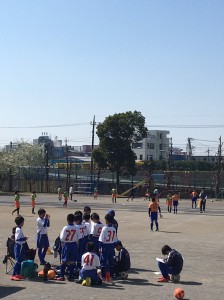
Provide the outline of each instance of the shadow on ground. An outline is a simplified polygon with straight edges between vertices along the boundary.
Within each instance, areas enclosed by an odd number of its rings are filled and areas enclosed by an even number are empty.
[[[0,299],[1,299],[8,296],[16,293],[26,288],[22,287],[8,286],[0,286]]]
[[[153,273],[157,271],[153,270],[139,268],[132,268],[127,272],[130,274],[139,274],[141,272],[152,272]]]
[[[144,286],[162,286],[161,284],[157,284],[151,283],[147,280],[145,279],[138,279],[135,278],[131,279],[119,280],[118,283],[131,285]]]
[[[184,281],[180,280],[182,281],[178,282],[184,285],[202,285],[202,283],[201,282],[189,281]]]

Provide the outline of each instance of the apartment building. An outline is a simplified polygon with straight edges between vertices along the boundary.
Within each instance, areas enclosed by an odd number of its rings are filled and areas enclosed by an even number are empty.
[[[147,137],[140,141],[132,143],[132,149],[135,154],[136,160],[142,160],[142,161],[151,159],[150,158],[150,157],[154,160],[163,160],[168,161],[169,155],[169,138],[166,136],[170,134],[170,131],[150,130],[147,133]]]

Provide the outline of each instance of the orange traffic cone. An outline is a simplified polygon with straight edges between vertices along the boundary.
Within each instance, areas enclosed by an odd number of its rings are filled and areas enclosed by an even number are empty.
[[[105,278],[107,282],[110,282],[111,281],[110,272],[107,271],[106,274],[106,278]]]

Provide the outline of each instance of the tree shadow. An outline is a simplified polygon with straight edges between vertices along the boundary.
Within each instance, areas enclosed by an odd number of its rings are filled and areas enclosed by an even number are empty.
[[[93,285],[92,287],[96,289],[108,289],[121,290],[125,290],[125,288],[123,286],[116,283],[103,283],[99,285]]]
[[[181,232],[171,231],[165,231],[161,230],[158,232],[169,233],[176,233],[174,234],[178,233],[182,233]]]
[[[180,280],[182,281],[178,282],[184,285],[202,285],[203,283],[202,282],[188,281],[184,281]]]
[[[157,271],[153,270],[139,268],[130,268],[130,271],[129,269],[128,273],[133,274],[139,274],[141,272],[152,272],[153,273]]]
[[[18,292],[24,289],[25,289],[25,287],[21,287],[9,286],[0,286],[0,299],[4,298],[5,297],[9,296]]]
[[[162,284],[158,284],[150,283],[148,280],[144,279],[130,278],[126,278],[128,279],[124,279],[118,280],[119,283],[124,284],[132,285],[143,286],[162,286]]]

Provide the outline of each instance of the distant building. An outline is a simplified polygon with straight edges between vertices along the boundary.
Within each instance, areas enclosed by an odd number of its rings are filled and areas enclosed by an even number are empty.
[[[140,141],[132,143],[132,149],[135,154],[135,156],[136,160],[140,160],[144,161],[146,160],[150,160],[150,156],[153,160],[164,160],[168,161],[169,155],[169,138],[166,136],[171,133],[168,131],[153,130],[149,130],[147,133],[147,137]]]

